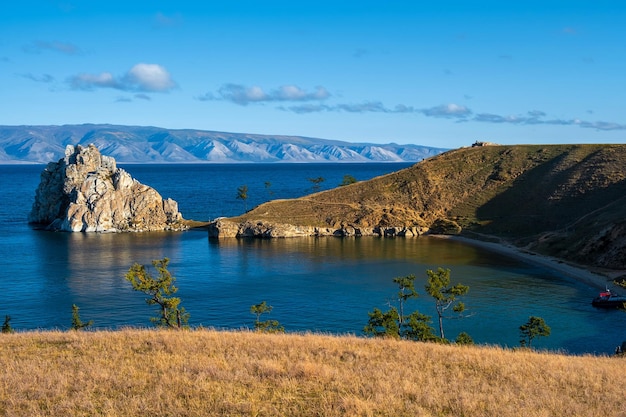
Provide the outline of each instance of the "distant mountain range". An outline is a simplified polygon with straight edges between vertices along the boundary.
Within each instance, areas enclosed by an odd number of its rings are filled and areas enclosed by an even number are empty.
[[[150,127],[111,125],[82,124],[57,126],[0,126],[0,164],[23,163],[46,163],[63,158],[66,145],[82,145],[95,144],[103,154],[114,157],[120,163],[196,163],[291,162],[295,163],[310,162],[416,162],[445,151],[446,149],[415,145],[357,143],[293,136],[280,136],[219,132],[185,129],[179,130]]]

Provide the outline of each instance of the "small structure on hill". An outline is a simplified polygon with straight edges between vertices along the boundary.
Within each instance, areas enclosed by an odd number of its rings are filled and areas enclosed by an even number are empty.
[[[65,157],[56,162],[49,163],[42,173],[28,222],[39,225],[48,230],[75,232],[130,232],[172,230],[179,230],[187,228],[178,209],[178,203],[171,199],[163,199],[156,190],[133,179],[129,173],[117,167],[114,158],[102,155],[94,144],[87,147],[67,145],[65,152]]]

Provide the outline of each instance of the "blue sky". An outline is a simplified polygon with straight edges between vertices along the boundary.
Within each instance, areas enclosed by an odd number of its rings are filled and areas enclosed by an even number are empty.
[[[238,1],[90,1],[68,0],[54,1],[4,0],[0,6],[0,125],[106,123],[314,137],[354,142],[409,143],[449,148],[469,145],[478,139],[505,144],[534,143],[626,143],[626,4],[622,1],[393,1]]]

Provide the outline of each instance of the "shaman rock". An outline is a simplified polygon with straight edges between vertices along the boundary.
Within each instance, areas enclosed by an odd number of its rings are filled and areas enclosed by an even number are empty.
[[[64,158],[55,163],[49,163],[42,173],[41,178],[29,218],[29,222],[42,225],[49,230],[55,230],[77,232],[100,232],[178,230],[186,228],[176,202],[170,199],[164,200],[156,190],[133,179],[128,172],[116,166],[116,161],[111,157],[103,156],[93,144],[87,147],[67,145]]]

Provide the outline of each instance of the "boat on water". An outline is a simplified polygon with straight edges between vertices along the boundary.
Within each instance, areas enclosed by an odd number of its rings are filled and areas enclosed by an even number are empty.
[[[613,292],[608,288],[604,291],[599,293],[592,301],[592,305],[596,307],[607,308],[617,308],[624,307],[626,303],[626,297]]]

